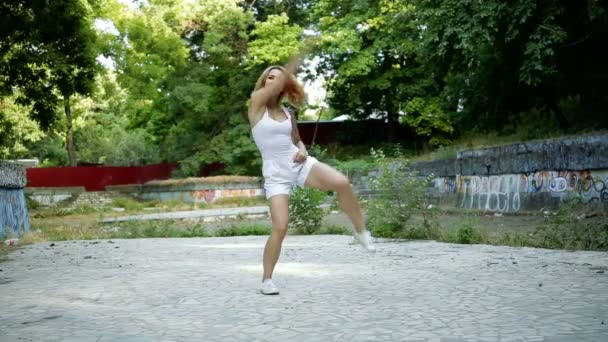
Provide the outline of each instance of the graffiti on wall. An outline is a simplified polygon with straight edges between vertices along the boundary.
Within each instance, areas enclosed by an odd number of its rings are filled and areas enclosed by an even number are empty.
[[[29,224],[28,211],[23,189],[7,189],[0,187],[0,238],[9,235],[20,235],[25,232],[29,231]]]
[[[457,177],[458,191],[460,199],[460,207],[472,209],[478,209],[490,211],[506,212],[519,211],[521,206],[520,192],[522,187],[520,175],[500,175],[498,176],[461,176]]]
[[[599,171],[545,171],[523,174],[513,174],[489,176],[458,176],[456,180],[456,187],[459,197],[459,206],[465,208],[501,212],[515,212],[520,210],[525,194],[536,193],[548,193],[553,197],[564,199],[570,196],[577,196],[587,202],[608,202],[608,170]]]
[[[455,193],[456,191],[456,177],[438,177],[433,180],[433,185],[436,190],[440,193]]]
[[[216,190],[212,189],[207,190],[202,190],[192,191],[191,195],[195,203],[201,202],[212,203],[220,198],[233,197],[248,197],[263,196],[263,189],[220,189]]]

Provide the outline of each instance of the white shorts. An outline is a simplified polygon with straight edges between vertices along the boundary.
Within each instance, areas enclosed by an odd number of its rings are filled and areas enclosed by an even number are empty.
[[[292,189],[294,185],[304,186],[306,180],[312,168],[312,166],[318,162],[316,158],[308,156],[304,163],[297,163],[288,158],[282,159],[264,160],[263,163],[264,188],[267,199],[275,195],[283,194],[290,195]]]

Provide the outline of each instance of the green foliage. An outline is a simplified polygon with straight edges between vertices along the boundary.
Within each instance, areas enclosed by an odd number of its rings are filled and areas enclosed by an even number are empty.
[[[31,153],[40,160],[39,166],[42,167],[58,166],[67,165],[68,161],[67,152],[64,147],[64,140],[57,132],[49,131],[41,140],[29,148]]]
[[[487,243],[490,241],[485,234],[477,227],[477,223],[474,218],[469,216],[465,216],[452,227],[448,230],[442,233],[441,241],[446,242],[465,244],[474,244]]]
[[[93,207],[89,205],[82,205],[72,208],[52,207],[38,211],[30,216],[34,218],[40,218],[61,217],[78,215],[89,214],[98,214],[103,212],[106,209],[104,208]]]
[[[143,209],[144,208],[144,204],[131,198],[127,197],[117,197],[112,200],[112,206],[126,209],[128,211],[138,211]]]
[[[589,206],[594,207],[588,203],[584,203],[580,198],[571,198],[561,203],[559,207],[555,213],[547,215],[544,222],[535,230],[531,237],[537,247],[579,250],[608,250],[608,223],[606,211],[599,207],[596,212],[590,213]]]
[[[325,196],[324,192],[316,189],[296,187],[293,191],[289,199],[289,228],[294,230],[296,234],[312,234],[316,233],[320,230],[324,212],[320,206]]]
[[[28,112],[31,108],[25,106],[21,106],[15,103],[14,97],[8,97],[4,98],[0,97],[0,159],[21,158],[31,157],[29,154],[30,152],[27,146],[41,140],[44,136],[37,122],[33,121],[29,116]]]
[[[128,166],[154,163],[160,161],[158,149],[154,142],[155,138],[146,130],[142,128],[133,128],[128,116],[129,110],[128,99],[125,89],[120,86],[116,80],[116,75],[111,72],[98,76],[97,81],[99,91],[94,96],[87,98],[75,97],[73,105],[73,111],[76,117],[75,124],[75,134],[76,148],[80,160],[85,162],[119,166]]]
[[[272,15],[286,14],[292,24],[293,23],[303,27],[307,27],[310,21],[309,15],[311,3],[313,3],[309,0],[291,0],[287,1],[281,0],[257,0],[255,1],[241,1],[240,4],[244,9],[252,11],[255,15],[256,21],[261,22],[267,21],[268,17]]]
[[[399,121],[408,125],[414,129],[417,135],[426,137],[430,139],[429,143],[433,146],[445,145],[447,143],[446,136],[454,131],[449,117],[444,111],[439,100],[435,98],[426,99],[419,97],[415,97],[407,102],[404,109],[406,114]]]
[[[7,24],[0,26],[0,76],[0,95],[15,95],[19,104],[32,106],[31,117],[47,130],[58,118],[57,106],[62,103],[66,121],[66,147],[70,165],[76,165],[76,156],[74,150],[71,107],[70,98],[75,94],[90,95],[94,89],[94,78],[99,69],[96,62],[97,53],[96,44],[96,35],[92,27],[92,9],[88,1],[74,0],[59,0],[50,2],[18,0],[0,6],[0,15]]]
[[[252,14],[244,11],[236,5],[236,1],[217,1],[195,4],[184,25],[183,36],[192,53],[186,64],[172,72],[167,78],[164,85],[168,95],[158,103],[167,113],[152,121],[153,130],[160,142],[161,156],[170,161],[180,161],[181,168],[178,176],[188,176],[197,175],[202,166],[217,162],[223,163],[227,168],[222,172],[233,174],[259,174],[261,163],[257,150],[250,136],[250,129],[245,118],[246,102],[259,71],[258,69],[244,70],[249,40],[248,29],[252,23]]]
[[[321,161],[326,161],[329,157],[327,150],[327,149],[317,144],[307,146],[307,150],[309,154],[310,155]]]
[[[342,161],[337,161],[334,165],[336,168],[348,176],[358,173],[365,174],[377,165],[372,161],[368,161],[367,159],[352,159],[354,160]]]
[[[215,232],[214,236],[222,237],[235,236],[263,235],[270,235],[270,227],[265,225],[255,224],[246,224],[244,225],[232,225],[226,228],[222,228]]]
[[[329,97],[328,101],[333,109],[340,114],[346,113],[357,118],[367,118],[371,115],[388,120],[390,127],[395,127],[402,106],[415,96],[424,96],[434,91],[436,84],[430,73],[426,73],[417,51],[420,39],[419,23],[413,19],[415,8],[409,1],[378,1],[374,2],[322,0],[314,4],[312,16],[319,23],[318,27],[321,32],[319,51],[321,57],[318,72],[326,75],[328,79]],[[389,129],[386,136],[391,140],[394,129]]]
[[[429,198],[426,193],[427,189],[431,184],[433,176],[419,177],[415,171],[410,170],[409,161],[402,157],[398,157],[394,159],[387,159],[382,150],[372,150],[371,152],[377,166],[377,175],[370,178],[370,189],[374,194],[368,204],[368,227],[376,236],[388,237],[427,238],[427,239],[438,238],[438,233],[435,210],[431,205]],[[423,222],[418,222],[413,218],[420,218]]]
[[[25,196],[27,208],[30,210],[35,209],[33,210],[40,208],[41,206],[41,204],[37,201],[27,194]]]
[[[254,39],[249,43],[249,48],[248,65],[253,66],[261,65],[264,66],[285,62],[292,56],[298,52],[299,45],[298,40],[303,31],[298,25],[288,25],[288,16],[284,13],[280,15],[271,15],[263,22],[257,22],[255,29],[250,33]]]
[[[304,38],[313,31],[316,38],[315,62],[304,67],[306,80],[322,75],[326,80],[329,108],[322,114],[334,116],[347,114],[357,119],[372,118],[387,119],[390,128],[377,139],[390,140],[398,123],[412,129],[414,149],[441,146],[459,138],[489,131],[527,139],[608,127],[608,94],[604,75],[608,74],[607,54],[603,46],[608,36],[608,12],[600,1],[573,2],[518,0],[511,3],[495,0],[478,2],[451,0],[316,0],[272,0],[142,1],[135,9],[118,0],[90,1],[73,0],[33,1],[16,0],[0,6],[0,81],[0,158],[39,157],[43,166],[76,163],[75,152],[81,162],[127,165],[153,163],[162,160],[181,162],[181,176],[197,175],[202,165],[219,162],[226,165],[225,173],[258,175],[262,166],[246,122],[247,101],[258,75],[269,64],[282,63],[303,45]],[[359,155],[358,150],[380,142],[357,141],[358,131],[346,130],[348,136],[324,151],[311,147],[311,155],[334,165]],[[367,168],[358,161],[341,167],[349,172]],[[110,67],[101,73],[96,58],[102,57]],[[345,142],[361,144],[355,148],[344,146]]]
[[[535,244],[532,239],[529,235],[521,232],[505,232],[495,243],[500,245],[504,245],[516,247],[535,246]]]
[[[169,26],[165,19],[171,17],[172,7],[161,5],[149,5],[137,10],[128,9],[125,5],[119,4],[115,1],[108,1],[103,4],[100,16],[113,24],[118,34],[101,32],[100,50],[116,64],[117,80],[121,87],[128,90],[124,95],[125,99],[123,112],[129,119],[131,127],[151,127],[157,118],[164,116],[164,110],[156,104],[162,100],[164,94],[163,83],[171,72],[184,65],[189,52],[184,41],[180,37],[179,32]]]
[[[601,118],[589,108],[604,108],[608,102],[605,90],[605,82],[595,81],[581,81],[596,79],[593,75],[606,72],[606,65],[598,62],[606,59],[606,52],[600,51],[599,42],[605,40],[608,32],[608,14],[596,1],[577,3],[557,1],[544,1],[520,0],[509,3],[497,0],[476,2],[453,0],[417,0],[417,16],[425,25],[422,36],[421,52],[436,78],[441,80],[441,91],[445,110],[451,113],[459,127],[468,130],[474,127],[480,130],[501,130],[505,124],[522,113],[537,110],[543,114],[539,120],[545,123],[557,123],[560,130],[568,130],[582,120],[588,124],[594,119],[605,127],[608,123],[607,119]],[[568,119],[560,105],[560,101],[574,99],[580,115],[576,118]],[[583,60],[589,65],[582,69],[576,66]]]
[[[115,231],[111,231],[105,234],[109,238],[157,238],[180,237],[208,237],[209,235],[201,224],[197,224],[184,228],[177,228],[173,220],[150,220],[148,221],[128,221],[121,223],[121,228]]]
[[[60,101],[60,95],[64,100],[73,94],[88,94],[92,91],[93,80],[97,70],[95,59],[96,55],[95,45],[96,37],[91,25],[92,12],[88,2],[79,0],[59,0],[50,2],[17,0],[0,5],[0,15],[5,23],[0,28],[0,76],[0,85],[2,94],[12,94],[15,87],[21,91],[16,95],[19,103],[33,106],[31,113],[33,119],[40,123],[43,128],[48,128],[56,118],[56,106]]]

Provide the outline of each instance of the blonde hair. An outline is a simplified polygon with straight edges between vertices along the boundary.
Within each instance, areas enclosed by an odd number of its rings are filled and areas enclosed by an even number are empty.
[[[288,74],[285,68],[277,65],[273,65],[265,69],[257,81],[254,90],[257,90],[264,87],[268,75],[272,70],[277,69],[282,71],[287,77],[286,83],[284,89],[279,95],[279,100],[286,96],[287,96],[289,103],[296,107],[301,105],[304,103],[305,97],[304,89],[303,88],[296,79],[294,75]]]

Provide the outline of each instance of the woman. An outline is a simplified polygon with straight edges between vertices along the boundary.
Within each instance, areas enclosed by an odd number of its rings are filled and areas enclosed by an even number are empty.
[[[272,231],[264,249],[263,264],[263,279],[261,292],[266,295],[278,294],[279,291],[272,280],[273,271],[279,257],[282,243],[288,229],[288,200],[293,184],[337,192],[341,209],[347,214],[354,226],[356,238],[367,251],[375,251],[370,232],[366,230],[360,206],[347,177],[331,167],[308,155],[306,148],[300,138],[295,118],[280,104],[286,95],[291,105],[300,105],[304,100],[304,91],[294,76],[298,62],[293,60],[286,68],[279,66],[271,66],[264,71],[258,80],[251,98],[248,115],[254,140],[263,158],[263,175],[265,180],[264,187],[266,195],[270,202],[270,209],[272,224]]]

